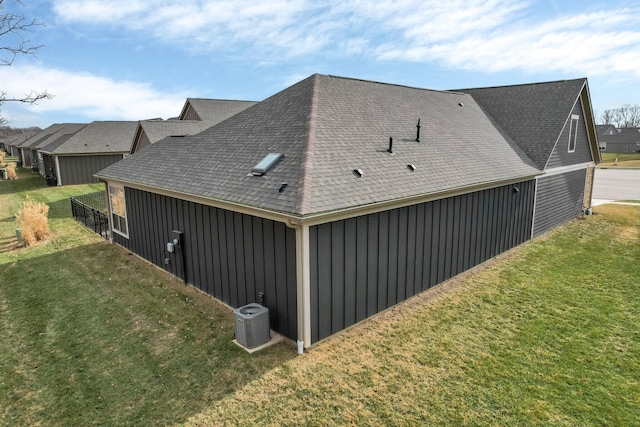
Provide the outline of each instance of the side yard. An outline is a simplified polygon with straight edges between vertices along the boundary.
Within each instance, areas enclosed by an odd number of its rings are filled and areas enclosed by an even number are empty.
[[[71,220],[68,195],[96,192],[101,186],[45,187],[43,178],[22,171],[18,181],[0,181],[0,425],[163,425],[181,423],[191,426],[235,425],[633,425],[640,417],[640,268],[640,208],[620,205],[597,206],[595,215],[574,221],[560,230],[510,252],[475,271],[439,286],[313,347],[300,357],[287,342],[251,355],[234,345],[232,311]],[[13,215],[26,195],[50,204],[52,239],[31,249],[16,247]]]
[[[187,426],[236,425],[416,425],[569,426],[636,425],[640,419],[640,365],[640,207],[605,205],[597,207],[593,216],[574,221],[557,232],[512,251],[477,273],[445,283],[443,287],[409,301],[312,348],[310,352],[277,368],[189,420]]]
[[[101,190],[101,185],[46,187],[43,178],[23,171],[18,181],[0,181],[0,425],[160,425],[183,421],[281,363],[295,357],[295,348],[281,345],[251,356],[233,344],[233,319],[231,311],[204,295],[89,231],[70,218],[69,196]],[[16,248],[14,213],[27,195],[50,205],[50,227],[53,234],[49,242],[30,248]]]

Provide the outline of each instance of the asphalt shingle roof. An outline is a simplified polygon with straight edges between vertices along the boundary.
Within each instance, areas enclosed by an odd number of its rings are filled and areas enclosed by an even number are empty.
[[[620,128],[616,134],[612,135],[599,135],[598,140],[609,143],[620,143],[631,144],[635,143],[640,142],[640,128]]]
[[[134,121],[95,121],[78,130],[70,137],[63,141],[58,138],[49,141],[47,145],[41,147],[41,151],[46,153],[59,155],[64,154],[83,154],[126,153],[130,151],[134,133],[138,122]]]
[[[209,122],[213,125],[222,121],[258,103],[254,101],[224,100],[200,98],[188,98],[183,109],[183,115],[189,106],[195,111],[202,121]]]
[[[540,170],[519,146],[501,133],[470,94],[427,90],[323,75],[314,75],[197,135],[181,138],[181,144],[175,144],[172,138],[165,139],[99,172],[98,177],[142,184],[155,188],[299,215],[306,215],[456,190],[477,185],[526,178],[539,174]],[[251,176],[251,168],[269,153],[281,153],[286,156],[263,177]],[[415,141],[418,118],[421,124],[420,142]],[[389,137],[393,137],[393,155],[387,152]],[[359,168],[364,174],[359,178],[352,172]],[[283,192],[277,192],[283,182],[289,184]],[[414,172],[408,168],[409,163],[415,166]]]
[[[50,126],[23,144],[22,148],[28,147],[34,150],[39,150],[66,135],[71,135],[77,132],[88,124],[78,123],[64,123],[62,124],[55,124]]]
[[[482,108],[496,123],[503,130],[532,158],[538,167],[544,168],[554,148],[561,131],[572,110],[573,105],[577,102],[581,91],[586,83],[585,77],[579,79],[488,88],[460,89],[459,91],[471,94],[475,100]]]

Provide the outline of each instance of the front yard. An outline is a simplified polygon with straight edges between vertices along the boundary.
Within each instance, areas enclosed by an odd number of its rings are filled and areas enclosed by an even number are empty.
[[[18,181],[0,181],[0,423],[6,425],[226,425],[634,425],[640,417],[640,239],[640,208],[608,205],[597,207],[593,216],[577,220],[557,232],[520,247],[466,276],[457,278],[319,344],[300,357],[287,342],[250,356],[233,344],[232,311],[122,249],[101,239],[70,219],[68,195],[94,192],[101,186],[45,187],[44,179],[22,172]],[[16,247],[14,213],[27,194],[50,205],[51,241],[32,248]]]

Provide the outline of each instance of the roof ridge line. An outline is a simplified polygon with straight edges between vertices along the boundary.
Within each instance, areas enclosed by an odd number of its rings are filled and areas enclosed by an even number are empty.
[[[317,108],[319,92],[319,74],[312,75],[312,91],[310,107],[308,114],[307,124],[306,143],[302,154],[301,165],[301,174],[296,205],[296,212],[303,215],[311,212],[312,185],[313,179],[312,175],[315,151],[316,139],[316,130]]]

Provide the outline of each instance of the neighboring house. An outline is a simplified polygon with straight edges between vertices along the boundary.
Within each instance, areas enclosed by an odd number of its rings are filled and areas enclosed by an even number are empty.
[[[218,100],[214,99],[188,98],[178,118],[167,120],[156,119],[140,121],[136,130],[131,150],[132,154],[149,145],[169,136],[181,137],[196,134],[256,104],[256,102],[250,101]]]
[[[603,132],[598,135],[600,151],[622,154],[627,153],[633,153],[640,152],[640,128],[621,128],[617,129],[610,125],[606,128],[597,125],[598,130]]]
[[[37,147],[47,142],[50,138],[55,137],[66,132],[71,132],[75,130],[80,126],[84,126],[84,124],[54,124],[36,133],[16,146],[14,146],[25,168],[32,168],[32,171],[37,172],[41,172],[42,167],[41,158],[39,162],[37,151]]]
[[[4,151],[10,156],[19,156],[21,166],[30,167],[30,157],[29,160],[29,164],[25,166],[21,151],[18,147],[30,138],[34,136],[37,132],[28,131],[11,137],[3,142],[3,147]]]
[[[113,241],[235,308],[258,300],[270,309],[271,328],[298,342],[299,351],[522,243],[580,214],[591,203],[586,194],[591,169],[599,159],[586,79],[454,92],[429,90],[316,74],[176,145],[169,137],[95,174],[108,189]],[[166,242],[178,241],[177,250],[168,253]]]
[[[44,144],[38,145],[38,151],[43,163],[43,169],[47,175],[56,177],[57,185],[66,185],[83,184],[95,182],[94,174],[100,170],[124,158],[130,152],[137,121],[96,121],[77,129],[73,132],[48,138]]]

